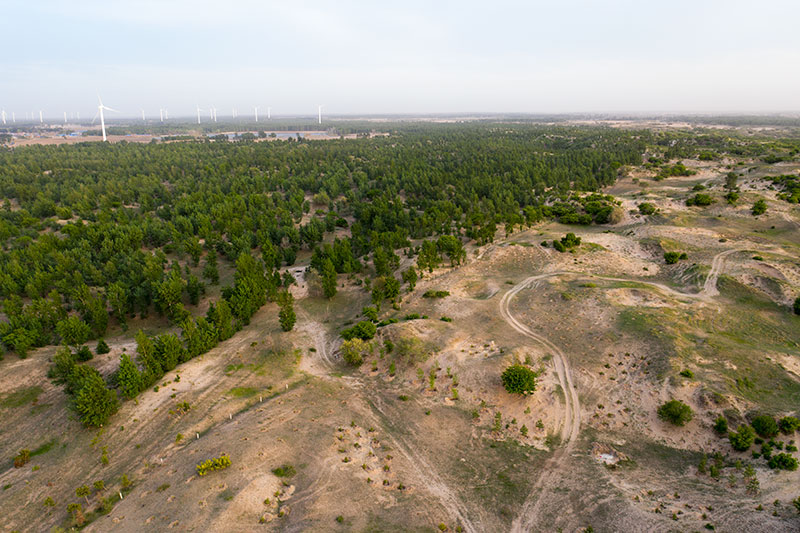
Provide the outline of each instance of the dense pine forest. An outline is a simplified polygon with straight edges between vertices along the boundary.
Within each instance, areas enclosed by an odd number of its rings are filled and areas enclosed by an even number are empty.
[[[398,273],[398,251],[416,259],[420,271],[438,265],[445,254],[454,265],[463,258],[465,242],[490,243],[500,228],[507,232],[549,218],[570,224],[604,224],[615,218],[616,200],[596,191],[613,183],[625,165],[658,164],[693,154],[768,149],[714,134],[693,137],[606,128],[483,123],[470,125],[408,124],[391,128],[390,136],[318,141],[202,141],[38,146],[0,150],[0,281],[2,350],[23,358],[31,348],[54,344],[63,345],[54,357],[50,375],[74,395],[77,410],[87,425],[102,425],[115,410],[117,393],[130,399],[180,363],[206,351],[235,333],[268,300],[281,304],[281,323],[290,330],[294,322],[291,298],[285,289],[294,279],[280,268],[295,264],[299,253],[309,253],[311,267],[320,273],[326,297],[336,293],[336,274],[361,273],[376,305],[395,296],[402,282],[412,287],[418,275],[413,266]],[[110,325],[126,327],[126,321],[153,313],[180,330],[180,335],[169,333],[152,338],[138,332],[136,360],[124,354],[116,374],[108,377],[81,363],[93,357],[87,341],[103,338]],[[196,307],[209,284],[218,284],[222,267],[236,274],[203,316]]]

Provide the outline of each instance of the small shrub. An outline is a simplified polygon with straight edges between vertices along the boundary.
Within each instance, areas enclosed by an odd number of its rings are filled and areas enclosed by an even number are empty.
[[[755,440],[755,431],[749,425],[741,424],[737,429],[737,431],[729,433],[729,440],[734,450],[741,451],[746,451],[751,447]]]
[[[715,432],[719,435],[722,436],[726,435],[728,431],[728,424],[727,419],[723,416],[719,416],[715,421],[715,423],[713,427]]]
[[[30,451],[27,449],[22,449],[14,458],[13,463],[15,468],[19,468],[27,464],[30,460]]]
[[[656,211],[656,206],[653,204],[648,202],[644,202],[640,204],[639,203],[638,208],[640,214],[645,215],[653,215]]]
[[[778,426],[781,432],[788,435],[794,432],[800,428],[800,419],[792,416],[787,416],[780,419],[778,423]]]
[[[358,338],[362,340],[371,340],[375,335],[377,331],[377,328],[375,324],[369,321],[359,321],[356,325],[341,332],[341,336],[346,340],[350,340],[354,338]]]
[[[686,206],[707,206],[713,204],[713,198],[709,194],[703,193],[698,193],[686,199]]]
[[[370,344],[359,338],[352,338],[352,339],[344,341],[340,349],[340,352],[344,361],[353,366],[359,366],[363,363],[364,357],[371,352],[371,348]]]
[[[678,400],[670,400],[659,407],[657,413],[659,418],[677,426],[682,426],[693,419],[693,412],[690,406]]]
[[[95,350],[98,355],[100,355],[105,354],[110,352],[110,348],[104,339],[100,339],[97,343],[96,350]]]
[[[777,435],[779,431],[779,428],[777,423],[773,417],[768,415],[758,415],[751,421],[751,425],[758,435],[764,438],[771,438]]]
[[[693,372],[689,369],[685,369],[680,372],[681,377],[682,376],[688,378],[693,378],[694,376]]]
[[[82,345],[76,352],[76,358],[78,361],[85,362],[91,360],[94,356],[90,349],[86,345]]]
[[[209,459],[197,465],[196,468],[198,475],[202,476],[212,471],[228,468],[232,464],[230,459],[227,455],[223,455],[218,458]]]
[[[449,291],[443,290],[427,290],[423,295],[424,298],[433,299],[437,299],[444,298],[450,295]]]
[[[273,474],[279,477],[288,478],[292,477],[297,474],[295,469],[292,465],[286,464],[276,468],[272,470]]]
[[[751,210],[752,216],[758,216],[765,213],[767,210],[767,203],[762,199],[758,199],[754,204]]]
[[[768,466],[772,469],[777,469],[793,471],[798,470],[798,461],[788,453],[783,453],[783,452],[775,455],[768,459]]]
[[[514,394],[528,394],[536,391],[536,373],[523,365],[515,364],[510,366],[502,373],[501,378],[503,385],[507,392]]]

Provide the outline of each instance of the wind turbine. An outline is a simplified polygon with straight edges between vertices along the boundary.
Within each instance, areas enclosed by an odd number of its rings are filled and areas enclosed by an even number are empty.
[[[271,107],[269,107],[267,108],[268,114],[268,119],[271,119]]]
[[[2,119],[4,126],[6,123],[6,113],[4,109],[2,111]]]
[[[254,107],[255,115],[255,122],[258,122],[258,106],[256,106]]]
[[[12,111],[12,122],[15,123],[16,121],[15,116],[15,112]]]
[[[68,112],[64,111],[64,122],[66,125],[67,121],[67,113]]]
[[[197,113],[197,123],[200,124],[201,124],[201,119],[200,114],[202,110],[201,109],[199,106],[199,104],[198,103],[196,107]]]
[[[164,118],[164,109],[162,108],[159,109],[160,115],[160,120],[163,124]]]
[[[107,137],[104,118],[104,110],[115,112],[117,111],[104,105],[98,93],[98,111],[92,121],[92,125],[96,119],[98,114],[100,118],[103,141],[107,141]]]
[[[145,114],[145,112],[142,108],[141,110],[142,118],[143,122],[146,121]]]
[[[217,108],[213,107],[212,109],[213,113],[213,119],[216,124],[217,120]]]
[[[40,124],[42,124],[43,123],[43,119],[42,110],[39,110],[39,114]]]
[[[322,124],[321,117],[322,105],[318,105],[318,124]]]
[[[164,111],[164,119],[167,120],[169,119],[168,112],[168,108],[165,108]]]

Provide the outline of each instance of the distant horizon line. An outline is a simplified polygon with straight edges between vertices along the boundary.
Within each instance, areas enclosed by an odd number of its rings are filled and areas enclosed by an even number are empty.
[[[784,110],[782,111],[565,111],[543,112],[510,111],[504,112],[496,111],[423,112],[334,113],[322,115],[329,120],[350,120],[362,118],[374,119],[379,118],[401,118],[405,119],[422,118],[463,118],[564,118],[625,119],[634,118],[638,119],[704,117],[767,117],[800,118],[800,110]],[[227,122],[253,122],[264,123],[281,119],[300,119],[317,120],[317,113],[272,113],[271,119],[261,115],[257,122],[253,113],[218,115]],[[139,114],[106,116],[106,122],[119,122],[142,121]],[[196,121],[196,115],[192,112],[163,119],[164,122]],[[42,115],[42,120],[46,122],[63,123],[63,111],[57,115]],[[66,123],[81,123],[92,122],[87,117],[75,118],[75,112],[66,111],[70,115]],[[39,117],[22,117],[16,116],[16,124],[27,123],[40,124]],[[162,122],[157,113],[145,117],[145,122]],[[6,114],[6,124],[0,124],[0,128],[12,124],[11,112],[4,110]],[[207,116],[201,116],[204,124],[222,122],[213,120]]]

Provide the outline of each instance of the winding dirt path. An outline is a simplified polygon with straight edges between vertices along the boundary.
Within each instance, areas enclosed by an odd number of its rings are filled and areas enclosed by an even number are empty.
[[[511,302],[518,293],[543,279],[566,275],[583,276],[587,278],[623,282],[634,282],[646,285],[676,297],[704,300],[719,294],[716,286],[718,278],[727,257],[745,249],[730,249],[714,255],[710,271],[704,283],[702,290],[697,293],[684,293],[660,283],[592,275],[568,271],[559,271],[530,276],[507,291],[500,301],[500,312],[504,319],[513,329],[530,338],[552,354],[554,367],[559,383],[564,393],[564,418],[561,429],[561,439],[564,446],[559,448],[543,467],[543,472],[532,488],[517,517],[512,524],[511,531],[515,533],[530,531],[536,522],[544,498],[539,497],[546,488],[553,485],[561,475],[559,471],[562,463],[572,452],[580,430],[581,415],[580,402],[573,380],[568,361],[561,349],[545,337],[533,331],[517,319],[510,309]]]

